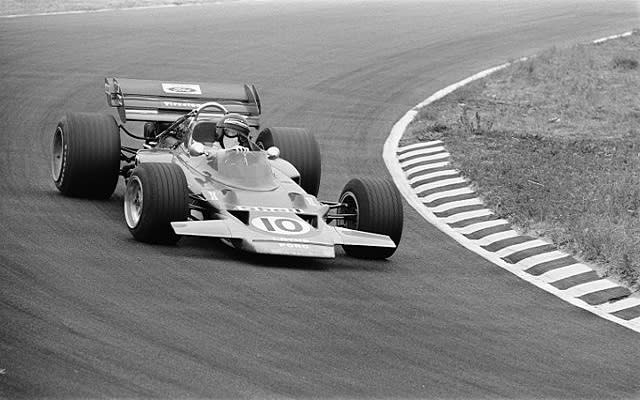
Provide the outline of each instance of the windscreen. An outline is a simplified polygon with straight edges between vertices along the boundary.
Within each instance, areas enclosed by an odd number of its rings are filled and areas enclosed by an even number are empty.
[[[277,187],[271,167],[264,152],[249,152],[221,151],[218,156],[217,165],[218,174],[217,178],[228,185],[253,190],[270,190]]]

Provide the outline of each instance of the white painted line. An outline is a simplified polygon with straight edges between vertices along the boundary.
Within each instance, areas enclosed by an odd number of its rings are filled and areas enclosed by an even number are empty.
[[[597,306],[600,310],[609,313],[614,313],[626,309],[638,306],[640,306],[640,297],[629,297],[618,301],[605,303]]]
[[[462,188],[444,191],[432,194],[424,197],[418,196],[423,202],[428,203],[432,202],[439,199],[456,196],[464,194],[473,194],[475,193],[472,189],[466,188]]]
[[[444,143],[440,140],[437,140],[433,141],[421,142],[401,147],[397,148],[397,152],[400,152],[405,151],[410,149],[414,149],[433,146],[436,145],[440,145]]]
[[[487,246],[491,244],[502,240],[520,236],[520,234],[513,230],[508,230],[506,231],[500,232],[485,236],[484,238],[474,240],[474,244],[475,243],[480,246]]]
[[[481,222],[474,224],[461,228],[455,228],[457,232],[461,233],[462,235],[471,234],[478,231],[489,228],[502,225],[509,224],[509,222],[503,219],[496,219],[498,220],[493,220]]]
[[[549,243],[538,239],[534,239],[529,241],[509,246],[495,252],[496,255],[502,258],[521,251],[541,246],[549,244]]]
[[[470,211],[458,213],[454,215],[445,218],[446,223],[450,224],[454,223],[468,219],[480,217],[484,216],[493,215],[493,211],[486,209],[482,209],[478,210]]]
[[[204,0],[191,3],[183,3],[175,2],[171,4],[162,4],[143,6],[138,6],[115,8],[105,8],[86,10],[74,10],[64,11],[42,12],[27,14],[16,14],[0,16],[0,19],[4,18],[9,19],[14,18],[33,17],[48,16],[69,15],[82,14],[99,13],[115,11],[132,11],[158,9],[194,6],[200,6],[208,4],[222,5],[225,4],[225,0],[217,0],[211,1]],[[236,0],[235,3],[266,2],[270,0]],[[232,4],[235,2],[228,2]]]
[[[46,12],[42,12],[30,14],[17,14],[0,16],[0,18],[8,18],[6,19],[27,17],[44,16],[71,15],[79,14],[100,13],[114,11],[131,11],[155,9],[172,8],[186,6],[202,5],[204,3],[193,3],[189,4],[168,4],[164,5],[142,6],[135,7],[113,8],[106,8],[87,10],[72,10],[68,11]]]
[[[449,170],[435,171],[436,172],[426,173],[422,175],[418,175],[408,180],[410,184],[414,184],[417,182],[424,180],[450,176],[458,176],[460,175],[458,171],[454,169]]]
[[[575,297],[580,297],[587,294],[604,290],[617,287],[620,287],[620,285],[608,279],[603,279],[594,281],[574,286],[563,291],[570,296]]]
[[[428,156],[427,156],[401,163],[402,167],[408,168],[406,167],[408,167],[426,162],[436,161],[448,158],[451,156],[448,152],[443,152],[445,153],[440,153]]]
[[[493,253],[482,248],[477,244],[484,243],[482,239],[502,240],[498,234],[493,234],[479,240],[471,240],[462,233],[477,227],[472,225],[463,229],[453,229],[429,210],[413,190],[405,178],[415,172],[436,168],[435,163],[428,166],[416,167],[410,171],[404,171],[401,167],[396,155],[398,144],[409,124],[417,115],[419,109],[449,94],[459,88],[469,83],[487,76],[511,64],[507,63],[480,72],[463,80],[441,89],[407,112],[394,124],[383,148],[383,158],[394,182],[403,196],[412,207],[427,221],[448,235],[463,246],[522,279],[577,307],[588,311],[602,318],[640,333],[640,317],[627,321],[608,313],[562,291],[524,270],[523,267],[529,267],[547,261],[568,257],[569,255],[558,251],[528,258],[517,264],[508,263]],[[504,232],[505,237],[513,237],[516,231],[510,230]],[[416,148],[423,145],[419,143],[402,148]],[[500,223],[509,224],[504,220],[497,220],[490,223]],[[439,167],[447,166],[449,162],[442,162]],[[528,60],[526,56],[518,61]]]
[[[633,32],[631,31],[616,35],[614,35],[598,39],[595,40],[591,43],[598,44],[605,42],[609,40],[615,39],[623,37],[631,36]]]
[[[450,165],[448,161],[444,161],[446,162],[441,162],[424,165],[419,166],[408,169],[402,172],[407,176],[411,175],[415,173],[431,170],[443,167],[448,166]]]
[[[445,147],[439,146],[441,147],[434,147],[430,148],[413,150],[402,154],[397,157],[401,161],[414,156],[432,154],[446,151]]]
[[[458,177],[454,177],[456,178],[445,179],[420,185],[414,188],[415,192],[419,194],[423,191],[433,189],[450,185],[463,183],[467,184],[468,182],[464,178]]]
[[[577,275],[588,272],[594,270],[585,264],[578,263],[570,265],[551,270],[539,276],[540,279],[546,282],[551,283]]]
[[[568,254],[560,251],[553,251],[545,253],[526,258],[513,265],[516,265],[523,270],[525,270],[539,264],[546,262],[552,261],[563,258],[568,256]]]
[[[440,205],[435,207],[429,208],[433,213],[438,213],[446,211],[460,207],[476,205],[483,205],[483,203],[480,199],[476,198],[470,198],[472,199],[454,201]]]

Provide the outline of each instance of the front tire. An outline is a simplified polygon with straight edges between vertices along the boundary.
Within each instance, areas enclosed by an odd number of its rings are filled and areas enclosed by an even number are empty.
[[[340,214],[352,214],[356,216],[344,219],[344,227],[367,232],[388,235],[396,245],[396,248],[363,246],[343,245],[345,252],[349,255],[357,258],[376,259],[384,259],[390,257],[396,250],[401,238],[403,226],[403,212],[401,195],[391,180],[378,178],[354,178],[346,184],[339,198],[339,202],[344,204],[340,210]]]
[[[292,164],[298,171],[300,175],[300,180],[299,184],[307,193],[317,196],[319,190],[321,175],[321,156],[318,144],[313,135],[304,129],[298,128],[268,128],[260,132],[256,140],[257,144],[262,146],[265,150],[274,145],[279,148],[281,157]]]
[[[102,199],[109,198],[113,193],[117,184],[120,168],[120,139],[119,128],[113,116],[107,114],[89,113],[67,113],[59,122],[54,133],[52,148],[52,159],[51,168],[54,184],[61,193],[68,196]]]
[[[180,167],[174,164],[154,163],[145,163],[136,167],[127,182],[124,200],[124,209],[125,219],[130,232],[136,240],[148,243],[173,244],[179,240],[180,236],[176,235],[169,222],[180,221],[186,221],[189,215],[189,197],[187,183],[184,173]]]

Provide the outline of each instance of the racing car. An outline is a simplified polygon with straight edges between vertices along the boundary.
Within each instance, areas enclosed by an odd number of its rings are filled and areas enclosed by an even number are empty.
[[[317,197],[321,174],[321,158],[318,143],[312,134],[301,128],[260,128],[261,100],[254,84],[187,83],[121,78],[105,78],[105,92],[109,106],[116,108],[119,121],[109,113],[67,113],[58,123],[53,136],[51,171],[54,184],[63,195],[97,199],[109,198],[114,192],[120,176],[124,177],[124,218],[131,235],[140,242],[174,244],[182,236],[201,236],[221,239],[226,244],[245,251],[266,254],[334,259],[336,245],[341,245],[347,255],[360,258],[383,259],[392,256],[400,242],[403,220],[401,196],[391,180],[374,177],[355,178],[346,183],[337,201],[319,201]],[[240,115],[249,127],[247,150],[217,149],[213,158],[208,150],[220,137],[219,122],[231,115]],[[121,131],[141,144],[135,147],[122,145]],[[142,127],[142,133],[132,133],[129,121]]]

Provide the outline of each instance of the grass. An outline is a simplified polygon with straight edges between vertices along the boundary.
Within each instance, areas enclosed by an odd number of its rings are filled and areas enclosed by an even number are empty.
[[[452,155],[453,163],[474,185],[487,205],[501,217],[509,219],[520,232],[552,240],[557,246],[596,268],[602,276],[612,277],[633,290],[640,291],[640,66],[640,31],[631,36],[596,44],[580,45],[565,49],[551,48],[536,57],[520,62],[464,87],[421,110],[403,138],[401,145],[424,140],[442,139]]]

